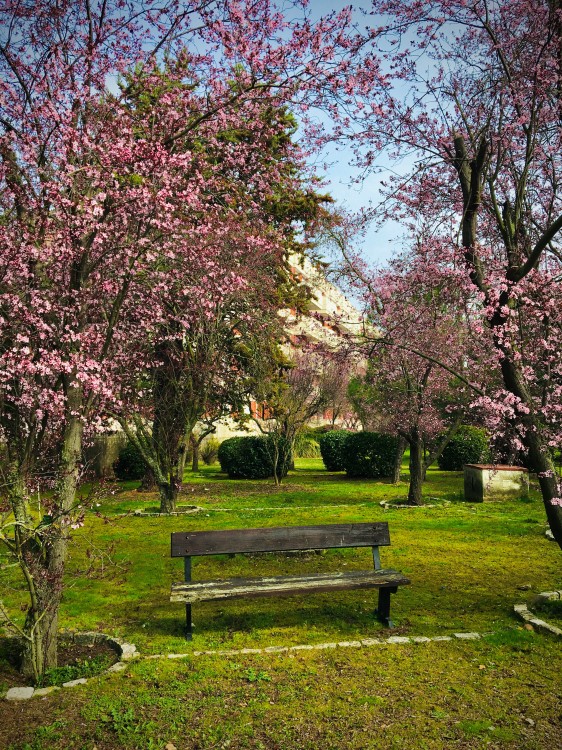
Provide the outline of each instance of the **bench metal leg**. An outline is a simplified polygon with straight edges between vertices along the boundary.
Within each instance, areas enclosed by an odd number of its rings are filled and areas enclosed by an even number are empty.
[[[192,641],[192,605],[189,603],[185,605],[186,611],[186,620],[185,637],[187,641]]]
[[[391,594],[396,593],[398,587],[384,587],[386,588],[379,588],[378,605],[376,612],[378,619],[382,622],[389,628],[393,628],[394,624],[390,618],[390,608]]]
[[[186,622],[185,637],[187,641],[192,641],[192,620],[191,603],[186,603]],[[186,583],[191,581],[191,556],[184,556],[184,579]]]

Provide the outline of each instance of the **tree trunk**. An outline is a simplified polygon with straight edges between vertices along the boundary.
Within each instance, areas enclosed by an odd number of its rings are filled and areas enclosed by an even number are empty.
[[[172,481],[173,482],[162,482],[158,483],[158,487],[160,496],[160,513],[168,514],[176,511],[176,504],[179,488],[176,482]]]
[[[290,454],[287,460],[287,471],[295,471],[295,453],[296,435],[290,442]],[[284,471],[284,466],[283,469]]]
[[[507,390],[523,401],[529,412],[521,417],[525,429],[524,442],[529,452],[529,468],[537,473],[548,521],[555,540],[562,550],[562,506],[553,503],[559,503],[555,465],[548,446],[542,436],[543,429],[540,416],[535,414],[533,400],[525,377],[518,364],[512,359],[513,353],[504,347],[501,332],[506,320],[502,307],[509,304],[509,293],[504,290],[500,295],[495,314],[489,324],[494,334],[494,346],[502,355],[501,367],[503,380]],[[488,150],[485,138],[481,139],[476,156],[473,160],[468,158],[463,136],[457,133],[454,138],[455,159],[453,163],[457,171],[463,196],[462,242],[470,278],[477,289],[489,298],[482,261],[477,253],[477,223],[482,204],[482,187]],[[517,276],[518,269],[508,269],[506,280],[510,279],[511,270],[520,281],[522,276]],[[558,10],[558,2],[553,5]]]
[[[46,640],[38,627],[42,622],[43,601],[38,590],[38,584],[44,578],[40,543],[34,537],[33,520],[29,512],[24,471],[17,461],[11,461],[8,471],[8,494],[15,521],[14,530],[14,553],[17,558],[29,592],[30,604],[23,629],[22,660],[20,667],[23,674],[37,682],[49,665],[56,665],[56,639],[53,653],[52,638],[49,638],[49,647],[45,656]]]
[[[509,302],[508,292],[504,291],[500,295],[495,314],[489,324],[494,333],[494,346],[502,355],[501,367],[504,384],[508,391],[522,400],[530,411],[521,418],[525,428],[524,443],[529,452],[529,469],[537,472],[548,523],[558,545],[562,550],[562,507],[552,501],[559,502],[556,469],[550,450],[542,435],[543,430],[540,417],[535,415],[533,400],[525,377],[518,364],[512,358],[512,352],[506,350],[501,337],[494,332],[501,331],[506,319],[501,308]],[[476,159],[468,160],[463,137],[457,134],[454,139],[456,158],[454,164],[457,170],[463,195],[462,242],[471,280],[478,290],[487,294],[482,262],[475,250],[477,246],[477,225],[478,211],[482,203],[481,198],[484,164],[487,151],[485,139],[481,141]]]
[[[562,550],[562,506],[553,504],[553,500],[558,502],[558,483],[556,475],[556,467],[549,447],[542,437],[542,431],[538,418],[534,415],[532,400],[523,374],[517,364],[507,357],[502,360],[501,366],[503,378],[507,389],[529,407],[529,413],[522,416],[525,428],[524,442],[529,452],[529,469],[537,474],[548,521],[555,540]]]
[[[179,491],[179,486],[175,473],[169,466],[166,472],[162,471],[162,467],[158,461],[148,456],[148,453],[146,458],[150,458],[150,465],[160,497],[160,505],[159,512],[165,514],[176,511],[176,502]]]
[[[280,458],[280,450],[279,437],[275,434],[271,436],[271,446],[272,454],[271,452],[272,463],[273,477],[275,485],[277,486],[281,485],[282,479],[282,468]]]
[[[409,441],[410,447],[409,472],[410,472],[408,500],[408,504],[423,506],[422,493],[422,486],[425,478],[424,455],[424,443],[419,433],[415,431]]]
[[[407,443],[406,439],[400,436],[396,452],[395,461],[392,478],[393,483],[396,484],[400,482],[400,478],[402,462]]]
[[[199,472],[200,445],[198,440],[194,439],[192,441],[192,472]]]
[[[178,456],[177,467],[176,471],[178,482],[180,486],[183,484],[183,479],[189,451],[189,445],[193,446],[193,432],[191,422],[189,428],[185,430],[183,437],[180,443]]]
[[[63,576],[68,550],[68,520],[74,509],[81,462],[83,426],[81,418],[83,402],[82,389],[71,383],[66,389],[66,423],[62,442],[59,481],[56,494],[56,505],[53,511],[53,522],[42,525],[31,539],[26,542],[29,568],[32,575],[32,603],[27,615],[24,630],[26,638],[22,663],[22,671],[36,680],[43,675],[46,670],[57,666],[57,645],[58,615],[63,588]]]
[[[43,591],[43,595],[35,596],[38,606],[32,606],[28,611],[24,627],[24,631],[29,639],[25,641],[22,653],[21,672],[26,676],[32,678],[36,684],[47,670],[57,666],[58,612],[60,601],[60,596],[53,600],[49,600],[47,591]]]
[[[186,420],[180,385],[182,362],[182,350],[181,339],[167,340],[157,345],[155,351],[158,362],[155,372],[153,391],[154,407],[154,416],[152,430],[152,438],[155,474],[160,494],[160,512],[167,513],[175,511],[177,497],[181,480],[178,471],[180,451],[186,432]]]

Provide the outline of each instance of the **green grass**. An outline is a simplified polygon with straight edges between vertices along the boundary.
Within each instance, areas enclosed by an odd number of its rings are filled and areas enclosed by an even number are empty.
[[[430,470],[426,490],[432,508],[383,510],[379,501],[406,495],[407,483],[394,486],[384,482],[348,480],[344,474],[323,472],[317,459],[302,459],[281,489],[262,481],[231,481],[218,474],[218,466],[204,467],[200,476],[190,477],[184,495],[203,510],[193,516],[153,518],[119,514],[139,508],[155,507],[155,495],[138,494],[130,483],[107,497],[102,508],[105,518],[88,515],[86,526],[74,536],[68,568],[68,584],[62,604],[61,626],[79,630],[99,629],[132,640],[146,653],[189,650],[182,636],[183,606],[169,603],[170,584],[182,579],[182,561],[168,556],[171,531],[387,520],[390,526],[392,546],[381,550],[383,566],[396,568],[410,577],[413,585],[401,589],[392,601],[393,618],[405,631],[423,635],[436,635],[460,629],[486,631],[513,625],[512,607],[515,602],[560,585],[560,551],[544,538],[544,513],[541,502],[516,501],[470,505],[458,500],[462,487],[462,475]],[[372,635],[382,628],[372,617],[376,594],[361,592],[346,592],[285,599],[240,600],[223,603],[206,602],[194,607],[195,648],[234,648],[268,644],[310,643]],[[278,555],[196,558],[193,564],[193,577],[197,579],[369,568],[370,549],[352,549],[300,557]],[[21,599],[16,589],[2,597],[16,609]],[[524,585],[532,586],[529,593],[517,590]]]
[[[76,664],[47,669],[40,683],[40,686],[60,686],[64,683],[70,681],[80,678],[89,678],[100,674],[106,670],[112,664],[112,660],[108,657],[104,656],[97,656],[91,659],[79,660]]]
[[[183,606],[169,603],[170,583],[182,579],[182,561],[168,557],[171,531],[388,520],[393,546],[381,550],[383,565],[403,571],[413,582],[393,596],[392,613],[399,633],[430,636],[462,631],[495,632],[483,642],[424,644],[278,656],[208,657],[178,661],[140,661],[123,674],[99,679],[80,692],[76,706],[64,692],[48,700],[49,712],[32,723],[25,742],[32,748],[92,747],[91,736],[100,750],[107,748],[162,748],[170,741],[178,748],[387,748],[555,748],[551,737],[560,737],[562,708],[555,692],[562,662],[559,643],[523,630],[513,614],[513,603],[532,600],[539,591],[562,588],[560,548],[544,538],[545,512],[535,492],[526,500],[473,505],[462,502],[462,474],[430,470],[425,488],[427,508],[383,510],[379,501],[405,498],[408,485],[347,479],[343,473],[327,473],[318,459],[301,459],[281,489],[260,481],[230,481],[220,474],[219,466],[203,467],[195,477],[189,472],[181,503],[200,506],[198,514],[169,518],[133,517],[132,511],[157,506],[155,494],[136,493],[136,483],[123,484],[101,500],[102,518],[92,513],[73,540],[60,626],[80,630],[98,629],[131,640],[144,654],[323,642],[380,636],[382,627],[373,617],[376,594],[360,591],[297,597],[201,603],[193,608],[194,640],[190,645],[182,638]],[[193,562],[193,579],[358,569],[371,566],[370,550],[341,550],[302,556],[273,555],[199,558]],[[4,577],[2,599],[14,610],[24,600],[17,579]],[[62,731],[57,722],[67,722],[69,714],[75,717]],[[41,739],[41,730],[62,739]]]
[[[11,747],[39,750],[85,749],[132,750],[163,748],[170,742],[178,750],[213,749],[217,748],[267,750],[363,750],[387,748],[441,750],[452,748],[519,748],[527,750],[550,750],[559,747],[560,729],[559,669],[562,665],[559,646],[553,641],[523,632],[506,644],[489,640],[467,643],[447,643],[311,652],[294,655],[242,655],[230,658],[206,656],[195,659],[143,661],[131,665],[125,673],[92,681],[84,689],[63,692],[43,703],[42,710],[50,717],[35,731],[30,727],[22,729],[22,740]]]
[[[533,608],[540,618],[546,618],[548,622],[562,629],[562,600],[539,600]]]

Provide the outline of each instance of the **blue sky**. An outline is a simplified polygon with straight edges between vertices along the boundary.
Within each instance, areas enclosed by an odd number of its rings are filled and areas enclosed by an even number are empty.
[[[346,148],[339,150],[332,148],[326,151],[323,160],[319,160],[319,174],[327,179],[329,191],[339,205],[354,211],[367,207],[371,203],[375,204],[380,200],[379,183],[385,176],[373,174],[369,175],[359,184],[353,184],[353,180],[359,176],[359,172],[350,166],[353,159],[352,149]],[[374,263],[382,263],[392,255],[394,251],[400,249],[400,236],[404,230],[398,224],[390,222],[378,230],[373,227],[369,229],[362,244],[363,256]],[[370,0],[360,0],[352,3],[344,0],[310,0],[311,15],[316,18],[334,10],[339,10],[351,4],[356,8],[371,8]],[[327,171],[321,168],[324,160],[330,164]]]

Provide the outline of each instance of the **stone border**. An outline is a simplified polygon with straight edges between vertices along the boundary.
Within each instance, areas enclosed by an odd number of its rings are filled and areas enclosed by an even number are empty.
[[[342,648],[355,648],[390,645],[395,645],[463,640],[477,640],[491,633],[480,634],[475,632],[467,632],[465,633],[454,633],[449,636],[436,636],[432,637],[420,636],[391,636],[385,639],[369,638],[359,640],[288,646],[272,646],[261,648],[248,648],[228,650],[217,650],[195,651],[184,653],[160,654],[148,655],[142,658],[153,660],[158,659],[179,659],[197,656],[217,655],[224,656],[234,656],[250,654],[293,653],[301,651],[311,651]]]
[[[112,636],[96,631],[77,632],[68,630],[62,630],[59,636],[73,641],[76,643],[86,645],[93,645],[97,643],[105,643],[117,653],[121,661],[128,661],[139,656],[135,644],[130,643],[116,637]]]
[[[359,640],[288,646],[272,646],[261,648],[246,648],[234,650],[220,650],[194,651],[186,653],[177,653],[148,655],[142,658],[149,660],[160,659],[178,659],[209,655],[232,656],[251,654],[294,653],[301,651],[316,651],[340,648],[357,648],[390,645],[415,644],[423,643],[477,640],[492,633],[466,632],[434,637],[418,636],[391,636],[385,639],[369,638]],[[62,684],[63,689],[85,684],[104,675],[123,671],[127,666],[126,662],[141,656],[134,645],[102,633],[88,632],[72,634],[65,633],[81,643],[105,642],[117,650],[121,660],[93,678],[81,678]],[[62,689],[56,685],[44,688],[22,687],[11,688],[2,698],[9,701],[27,700],[33,697],[42,697]]]
[[[539,593],[537,598],[541,599],[550,600],[562,600],[562,591],[550,591],[548,592],[543,592]]]
[[[97,678],[103,675],[122,671],[127,668],[126,662],[133,660],[139,656],[135,645],[112,636],[94,631],[78,633],[71,631],[62,631],[60,635],[77,643],[87,645],[99,643],[105,643],[119,655],[119,661],[100,674],[90,678],[81,678],[63,683],[62,688],[69,688],[85,684],[91,679]],[[62,689],[58,686],[50,686],[36,689],[28,686],[10,688],[5,695],[1,696],[8,701],[14,701],[27,700],[33,697],[42,697]]]
[[[395,509],[407,509],[426,508],[424,509],[433,508],[441,508],[450,506],[452,503],[448,500],[441,500],[438,498],[428,498],[428,500],[433,500],[438,502],[426,504],[425,502],[421,505],[415,505],[388,500],[383,500],[378,503],[384,510]]]
[[[142,509],[137,509],[128,513],[117,514],[118,516],[123,517],[131,516],[134,517],[156,517],[179,516],[189,515],[203,512],[205,509],[199,506],[193,505],[191,506],[184,506],[186,510],[179,510],[168,513],[152,512],[147,512]]]
[[[225,512],[234,513],[238,512],[259,513],[266,511],[308,510],[312,507],[314,509],[330,509],[346,507],[352,508],[367,507],[373,503],[363,503],[357,504],[349,503],[345,504],[340,504],[323,505],[307,506],[274,506],[252,507],[240,507],[230,508],[219,506],[208,507],[200,506],[191,506],[195,509],[184,512],[174,512],[167,514],[145,512],[141,509],[126,513],[115,514],[116,517],[136,516],[137,517],[161,517],[179,515],[186,515],[198,513]]]
[[[530,611],[525,603],[514,605],[514,612],[526,623],[532,626],[539,631],[549,633],[558,637],[562,637],[562,629],[559,628],[537,617]],[[536,599],[553,600],[558,600],[562,599],[562,591],[553,591],[549,592],[541,592]]]

